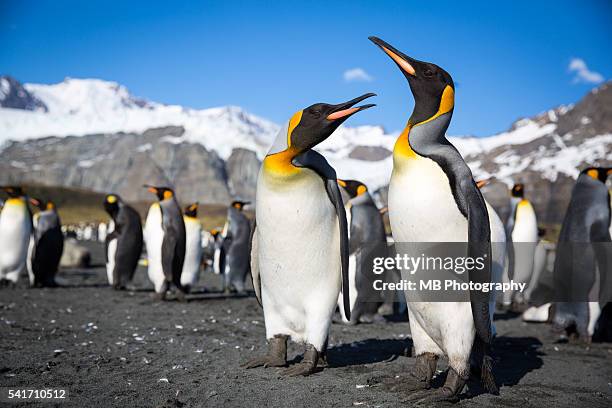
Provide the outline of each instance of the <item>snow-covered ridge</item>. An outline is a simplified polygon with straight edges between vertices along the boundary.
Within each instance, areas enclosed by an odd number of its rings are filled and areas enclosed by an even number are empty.
[[[121,84],[97,79],[68,79],[53,85],[27,84],[21,85],[14,80],[6,81],[3,76],[0,88],[0,145],[9,140],[23,140],[48,136],[78,136],[97,133],[140,132],[153,128],[167,126],[182,126],[185,130],[184,135],[167,137],[162,142],[169,143],[193,142],[215,151],[224,159],[228,158],[234,148],[245,148],[255,152],[262,159],[275,137],[280,125],[231,106],[198,110],[175,105],[166,105],[135,97]],[[612,160],[610,135],[606,134],[593,138],[581,146],[565,146],[561,136],[556,134],[558,119],[575,108],[571,105],[550,110],[534,117],[518,120],[509,131],[483,138],[469,137],[448,137],[466,158],[477,178],[491,177],[484,167],[494,172],[496,177],[511,183],[514,176],[528,169],[536,170],[552,181],[561,173],[576,177],[576,167],[586,162],[593,163],[598,160]],[[359,178],[373,189],[386,185],[393,166],[391,152],[399,132],[388,133],[381,126],[367,126],[351,127],[341,126],[335,134],[317,147],[329,160],[342,178]],[[9,93],[35,99],[34,103],[45,104],[31,109],[6,108],[1,102]],[[356,147],[375,148],[378,158],[368,161],[350,156]],[[517,151],[524,145],[541,138],[548,141],[547,147],[534,151]],[[588,126],[591,118],[581,117],[577,126]],[[90,163],[80,163],[84,168]],[[142,147],[143,152],[151,147]]]
[[[23,140],[48,136],[78,136],[96,133],[141,132],[151,128],[166,126],[181,126],[185,128],[184,141],[201,143],[209,149],[217,151],[221,157],[227,158],[234,147],[243,147],[262,154],[273,139],[279,128],[276,124],[248,113],[237,107],[225,107],[199,110],[186,108],[176,105],[166,105],[149,101],[132,96],[125,87],[116,83],[94,79],[68,79],[60,83],[51,85],[25,84],[24,88],[39,99],[46,105],[48,112],[34,111],[20,109],[0,108],[0,144],[8,140]]]

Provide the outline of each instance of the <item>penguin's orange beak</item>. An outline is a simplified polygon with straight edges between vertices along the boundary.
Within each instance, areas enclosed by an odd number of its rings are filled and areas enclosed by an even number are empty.
[[[389,44],[379,38],[374,36],[370,36],[369,39],[386,53],[399,67],[402,71],[412,76],[416,76],[416,71],[414,67],[411,63],[412,59],[393,47]]]
[[[334,106],[334,111],[326,117],[331,121],[341,119],[363,110],[376,106],[375,104],[367,104],[362,106],[354,107],[353,106],[358,103],[366,99],[377,95],[373,93],[368,93],[347,102],[340,104]]]
[[[480,180],[476,182],[478,188],[480,189],[485,186],[489,183],[489,180],[487,179],[483,180]]]

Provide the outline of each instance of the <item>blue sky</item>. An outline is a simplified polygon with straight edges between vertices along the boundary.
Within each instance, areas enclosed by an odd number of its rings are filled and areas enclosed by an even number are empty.
[[[378,107],[352,117],[348,124],[381,124],[390,131],[402,129],[414,104],[405,80],[392,62],[366,39],[370,34],[379,36],[414,58],[435,62],[450,72],[457,84],[456,107],[449,134],[486,135],[505,130],[517,117],[530,116],[556,105],[578,101],[597,81],[612,77],[612,4],[607,1],[525,1],[503,2],[477,1],[466,3],[454,1],[365,1],[203,2],[109,1],[0,1],[0,71],[25,82],[54,83],[69,77],[93,77],[116,81],[127,86],[133,94],[156,101],[201,108],[231,104],[241,106],[255,114],[281,123],[296,110],[316,102],[339,102],[370,91],[378,93]],[[344,78],[345,71],[359,69],[353,73],[351,82]],[[572,73],[568,68],[573,57],[583,61],[574,61]]]

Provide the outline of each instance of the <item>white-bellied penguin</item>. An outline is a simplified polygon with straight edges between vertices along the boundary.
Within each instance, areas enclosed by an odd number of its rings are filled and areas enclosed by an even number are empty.
[[[610,263],[612,259],[611,238],[609,229],[611,221],[610,195],[605,184],[608,176],[612,174],[612,167],[589,167],[581,172],[572,191],[571,197],[558,239],[554,269],[555,303],[555,311],[552,326],[558,331],[574,332],[585,341],[590,342],[598,319],[605,302],[612,300],[612,270]]]
[[[365,184],[357,180],[348,180],[338,179],[344,201],[349,234],[349,295],[351,311],[350,321],[345,315],[342,305],[342,297],[339,296],[338,304],[343,321],[354,325],[360,322],[370,322],[378,316],[378,309],[386,302],[385,309],[392,313],[395,291],[378,291],[374,289],[374,280],[392,281],[394,277],[389,276],[392,272],[381,275],[372,274],[371,261],[374,256],[387,256],[386,234],[382,216]]]
[[[411,58],[377,37],[370,37],[397,65],[407,79],[415,101],[414,109],[405,128],[396,141],[393,153],[393,168],[389,188],[388,205],[392,233],[396,243],[445,242],[466,242],[467,257],[474,259],[484,258],[483,267],[477,274],[473,267],[466,273],[471,281],[489,282],[491,278],[490,228],[486,204],[473,178],[471,171],[456,148],[447,139],[445,133],[450,123],[454,107],[454,84],[450,75],[437,65]],[[412,374],[405,381],[404,388],[415,390],[429,388],[438,359],[442,355],[448,356],[450,366],[444,387],[430,393],[418,393],[412,397],[425,401],[456,400],[470,374],[470,355],[474,358],[485,387],[492,392],[497,392],[492,372],[492,359],[489,354],[492,335],[487,294],[480,291],[470,291],[470,302],[410,302],[410,295],[406,293],[411,331],[417,358]]]
[[[19,186],[2,186],[0,189],[4,191],[8,196],[4,204],[0,217],[0,285],[15,285],[19,278],[21,272],[25,270],[30,237],[32,230],[32,218],[30,209],[28,203],[28,199],[23,189]]]
[[[348,283],[348,231],[345,211],[337,181],[336,173],[323,156],[311,149],[328,138],[350,115],[375,105],[354,106],[374,94],[367,94],[350,101],[336,105],[317,103],[295,113],[279,132],[275,141],[264,160],[258,177],[256,199],[256,225],[252,240],[251,259],[251,270],[255,291],[263,309],[269,349],[267,355],[253,359],[245,364],[246,368],[261,366],[285,366],[286,362],[287,338],[308,345],[303,360],[284,371],[290,376],[311,374],[316,368],[320,356],[325,350],[330,324],[341,287],[343,292],[345,313],[350,318]]]
[[[521,183],[515,183],[510,192],[511,211],[507,223],[507,231],[513,242],[514,264],[513,266],[514,274],[513,280],[519,283],[526,283],[528,288],[522,293],[518,291],[512,294],[511,300],[517,308],[521,308],[530,300],[528,295],[532,290],[536,282],[533,282],[533,269],[535,250],[538,240],[538,229],[536,213],[532,204],[525,196],[525,186]]]
[[[184,219],[186,234],[186,247],[185,258],[181,275],[181,284],[188,294],[198,281],[202,258],[203,249],[202,246],[202,227],[197,215],[199,203],[195,202],[184,208]]]
[[[186,245],[186,236],[185,225],[181,209],[171,188],[145,185],[148,191],[156,195],[158,201],[152,204],[149,210],[145,224],[144,235],[148,259],[148,276],[154,285],[157,299],[163,300],[172,283],[176,289],[176,295],[179,300],[184,300],[184,292],[180,280],[185,257]]]
[[[143,246],[143,232],[140,216],[136,210],[124,202],[118,194],[109,194],[105,197],[104,204],[105,210],[111,218],[108,230],[105,237],[106,261],[107,275],[109,284],[115,289],[124,289],[132,280],[142,252]]]
[[[55,279],[58,269],[64,246],[64,237],[61,228],[61,222],[54,203],[50,200],[46,201],[38,198],[30,198],[30,202],[40,210],[33,217],[33,231],[30,240],[27,265],[30,285],[34,287],[53,287],[57,286]]]

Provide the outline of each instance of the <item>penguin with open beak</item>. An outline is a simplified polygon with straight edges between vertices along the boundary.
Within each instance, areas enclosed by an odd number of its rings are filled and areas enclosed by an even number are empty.
[[[375,105],[354,106],[375,94],[367,94],[340,104],[318,103],[296,112],[282,128],[264,160],[258,177],[256,200],[256,224],[251,247],[251,272],[256,295],[263,309],[269,346],[267,355],[249,360],[243,367],[271,366],[278,367],[287,365],[287,339],[307,344],[306,352],[301,362],[289,367],[283,374],[291,376],[308,375],[314,372],[320,359],[325,354],[329,329],[339,293],[342,287],[345,315],[350,318],[348,266],[348,233],[345,209],[336,179],[336,173],[323,156],[311,149],[328,138],[348,117]]]
[[[483,268],[477,271],[472,267],[465,272],[472,282],[491,282],[491,232],[486,204],[473,178],[471,171],[456,148],[450,143],[445,134],[453,115],[455,87],[451,75],[439,66],[412,58],[377,37],[370,37],[371,41],[393,60],[408,82],[415,101],[414,109],[405,128],[398,138],[393,151],[393,170],[389,187],[388,204],[391,227],[395,243],[464,243],[466,258],[483,259]],[[489,354],[492,337],[488,293],[473,290],[469,294],[469,302],[411,302],[412,293],[406,293],[411,329],[416,355],[416,362],[410,377],[404,380],[403,388],[417,392],[411,398],[423,402],[456,401],[469,376],[471,355],[479,369],[483,383],[490,392],[498,393],[492,373],[492,359]],[[432,392],[428,391],[439,357],[446,355],[449,360],[449,371],[444,386]]]

